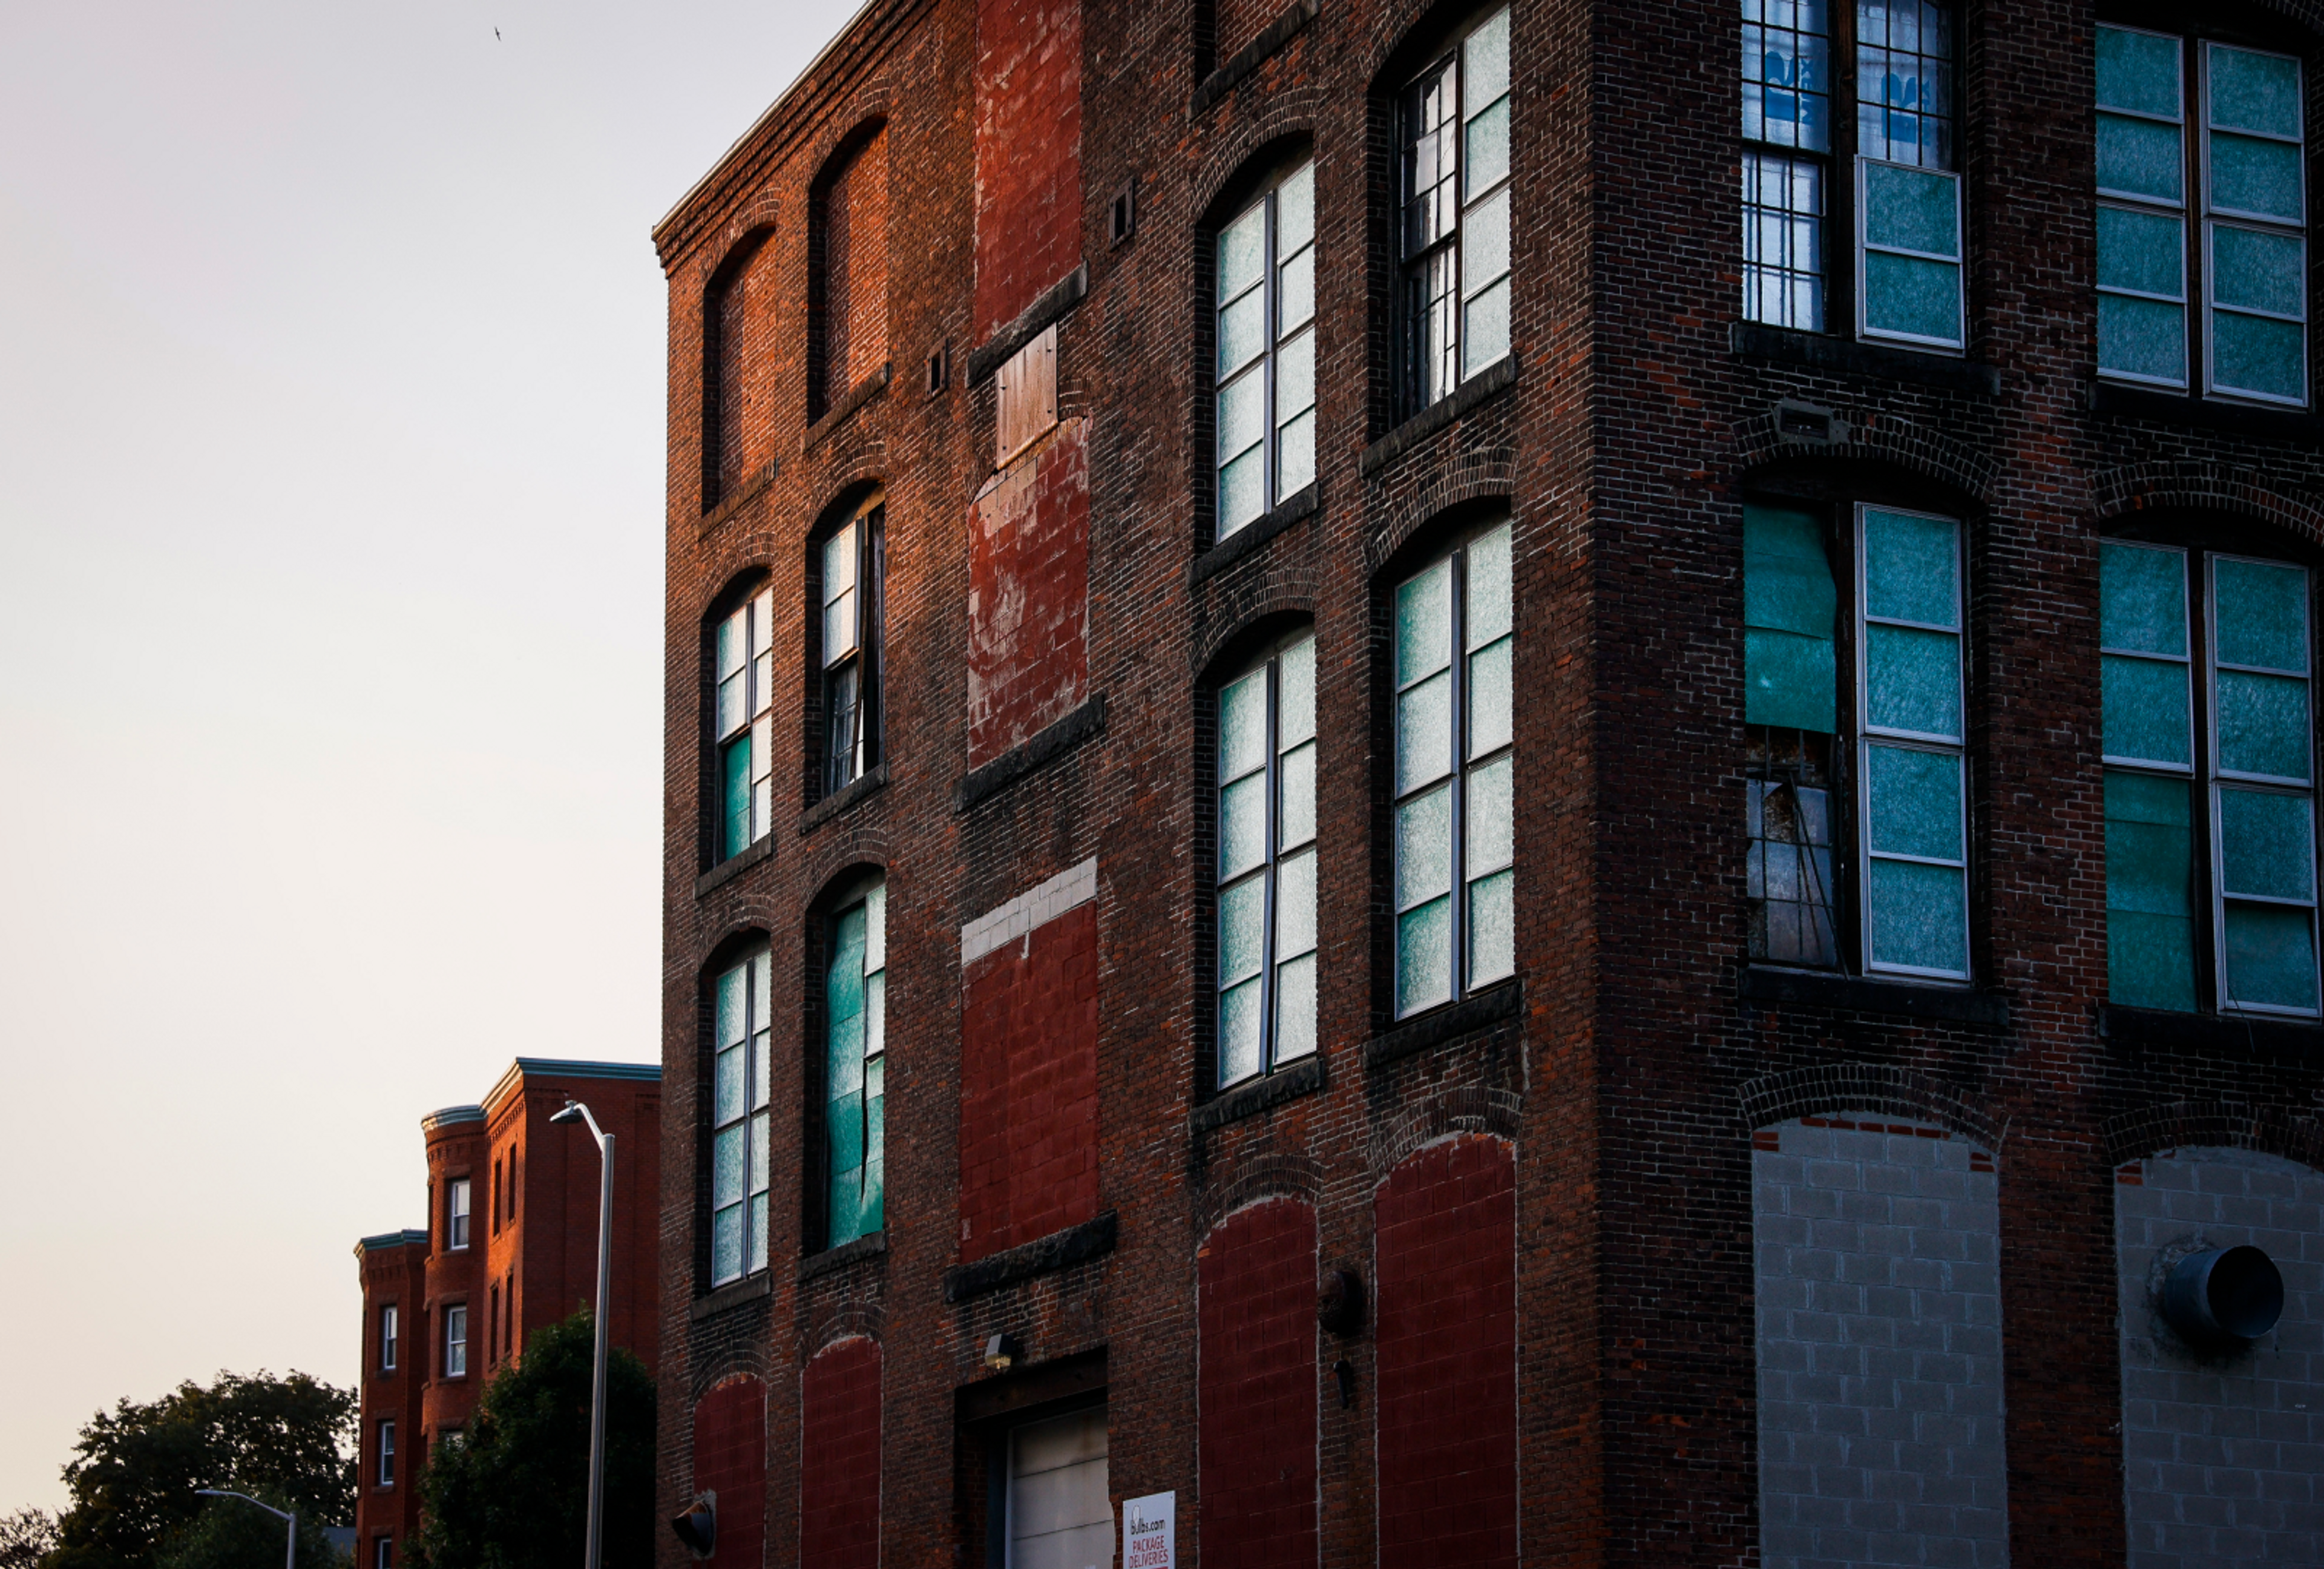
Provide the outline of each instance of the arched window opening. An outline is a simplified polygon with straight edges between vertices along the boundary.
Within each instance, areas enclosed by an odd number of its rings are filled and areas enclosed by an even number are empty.
[[[1314,632],[1303,630],[1220,689],[1218,697],[1217,1082],[1223,1087],[1314,1052],[1316,1043],[1316,742]]]
[[[1311,158],[1272,183],[1219,232],[1216,243],[1216,535],[1224,539],[1290,497],[1314,480],[1315,406],[1314,167]]]
[[[817,655],[822,761],[817,784],[823,795],[834,794],[881,762],[881,640],[884,580],[884,498],[875,493],[822,540],[816,551]]]
[[[1510,348],[1511,119],[1510,12],[1505,5],[1482,16],[1401,91],[1398,99],[1401,414],[1414,414],[1508,355]]]
[[[882,881],[864,889],[830,917],[824,1017],[825,1245],[831,1248],[884,1229],[884,1113],[887,890]]]
[[[817,189],[813,199],[809,269],[808,419],[819,419],[886,362],[888,170],[886,130],[882,125],[845,155]]]
[[[711,1282],[715,1287],[766,1269],[768,1260],[770,1072],[770,973],[769,950],[761,946],[720,973],[714,983],[711,1106]]]

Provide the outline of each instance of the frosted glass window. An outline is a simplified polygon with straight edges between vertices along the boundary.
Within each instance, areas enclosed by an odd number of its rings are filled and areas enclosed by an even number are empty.
[[[1220,232],[1216,244],[1216,536],[1223,540],[1305,487],[1314,477],[1315,378],[1314,265],[1314,168],[1311,160],[1280,177]]]
[[[770,1071],[770,973],[769,954],[763,948],[719,974],[713,984],[710,1254],[712,1284],[720,1284],[764,1269],[767,1264]]]
[[[720,621],[715,633],[714,742],[717,758],[716,859],[724,861],[767,835],[770,826],[772,749],[771,710],[771,626],[773,596],[770,589],[761,592]]]
[[[1512,224],[1513,115],[1510,12],[1505,5],[1482,15],[1404,91],[1399,100],[1399,404],[1407,416],[1443,397],[1462,382],[1508,357],[1512,341],[1511,227]]]
[[[818,546],[822,604],[819,623],[824,758],[822,787],[825,795],[844,787],[881,761],[880,634],[884,563],[884,505],[874,497]]]
[[[2109,377],[2173,388],[2187,386],[2185,176],[2183,48],[2177,37],[2102,24],[2098,29],[2096,55],[2098,189],[2103,199],[2097,211],[2099,370]]]
[[[1314,641],[1311,632],[1285,642],[1219,691],[1218,702],[1218,1083],[1224,1087],[1312,1052],[1315,1046],[1316,867]]]
[[[1401,1018],[1514,974],[1516,965],[1514,882],[1514,608],[1511,525],[1503,522],[1477,533],[1396,589],[1393,599],[1395,699],[1394,824],[1397,1012]]]
[[[1857,121],[1858,327],[1861,337],[1957,350],[1964,346],[1962,197],[1954,115],[1956,27],[1950,10],[1929,0],[1858,0],[1855,73]]]
[[[884,1141],[885,885],[874,886],[835,917],[830,928],[831,950],[826,977],[825,1079],[826,1162],[825,1246],[832,1247],[884,1229]]]
[[[1015,1428],[1009,1435],[1005,1532],[1007,1569],[1111,1569],[1115,1551],[1109,1488],[1107,1408],[1100,1406]]]
[[[1862,901],[1865,964],[1868,971],[1951,979],[1969,979],[1963,588],[1960,525],[1955,520],[1860,504],[1857,510],[1858,574],[1859,835],[1866,867]]]
[[[2256,401],[2298,406],[2307,403],[2304,160],[2301,67],[2295,59],[2209,42],[2202,44],[2205,239],[2209,391]]]

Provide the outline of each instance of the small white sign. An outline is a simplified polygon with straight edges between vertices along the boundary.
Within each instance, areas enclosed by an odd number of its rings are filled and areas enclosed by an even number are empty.
[[[1175,1545],[1175,1494],[1173,1491],[1125,1500],[1122,1507],[1123,1569],[1176,1569]]]

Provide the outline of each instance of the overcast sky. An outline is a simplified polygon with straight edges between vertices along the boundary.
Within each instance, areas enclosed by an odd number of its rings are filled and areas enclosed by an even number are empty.
[[[483,1096],[512,1057],[657,1057],[664,289],[647,231],[789,82],[853,8],[771,0],[0,0],[0,1509],[64,1500],[59,1470],[96,1409],[224,1370],[302,1370],[346,1385],[357,1375],[357,1237],[423,1221],[422,1113]]]

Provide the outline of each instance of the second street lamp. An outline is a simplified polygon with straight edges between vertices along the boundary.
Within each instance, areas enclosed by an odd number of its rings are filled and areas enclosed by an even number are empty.
[[[613,1199],[614,1140],[599,1129],[586,1103],[570,1102],[549,1119],[553,1124],[582,1121],[597,1143],[601,1158],[601,1194],[595,1318],[595,1330],[585,1569],[600,1569],[601,1561],[605,1405],[610,1324],[608,1319],[612,1204]]]
[[[296,1569],[297,1518],[295,1511],[288,1512],[274,1508],[247,1494],[229,1490],[199,1489],[196,1491],[202,1496],[240,1499],[277,1516],[287,1523],[287,1533],[285,1569]]]

